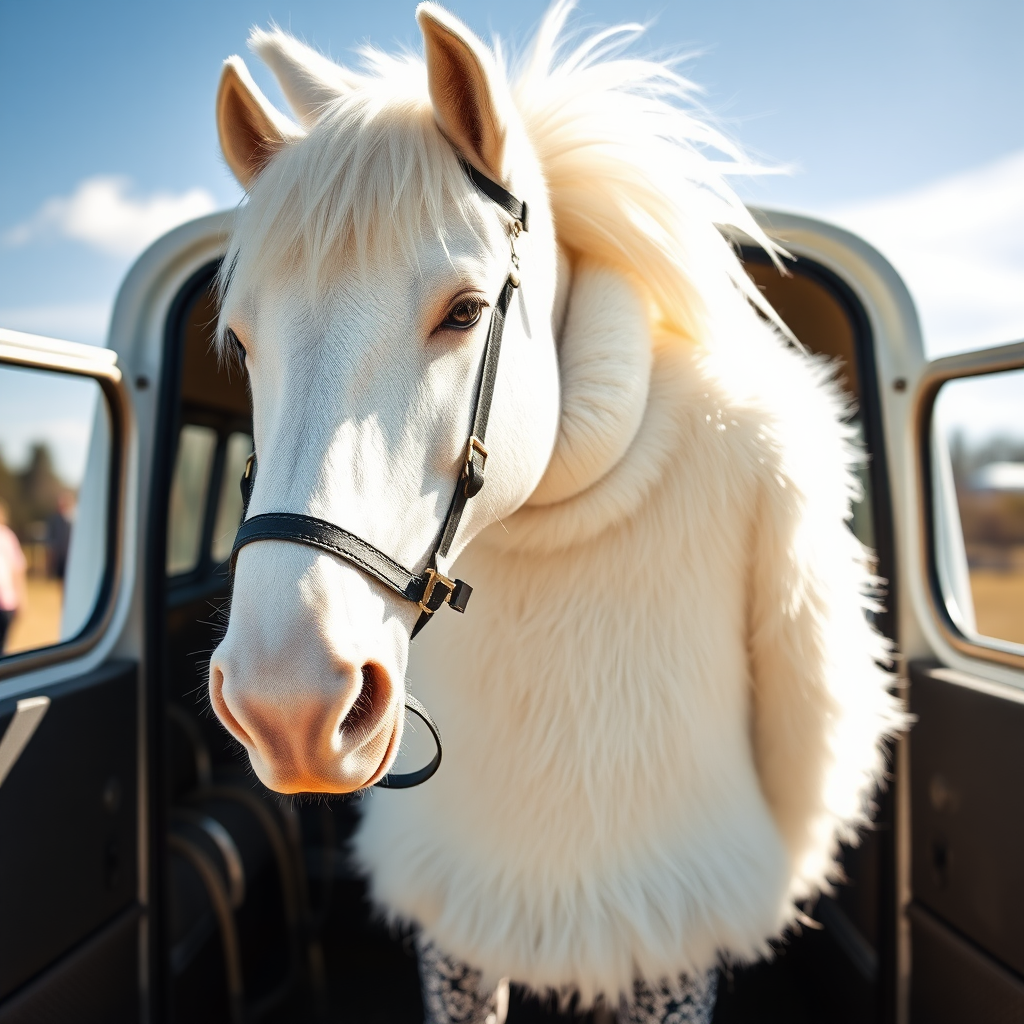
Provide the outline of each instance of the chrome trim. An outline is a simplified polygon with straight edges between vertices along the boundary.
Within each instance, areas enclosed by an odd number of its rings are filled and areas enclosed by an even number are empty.
[[[934,548],[934,514],[931,481],[930,436],[934,404],[940,389],[947,381],[1024,369],[1024,340],[983,350],[960,353],[934,361],[927,366],[918,384],[912,414],[917,452],[916,484],[918,492],[920,563],[924,570],[928,605],[932,620],[944,640],[961,654],[997,663],[1010,668],[1024,670],[1024,646],[993,637],[969,637],[960,631],[949,615],[935,571]]]
[[[75,373],[95,377],[103,377],[117,384],[122,380],[122,374],[117,365],[117,354],[110,349],[0,328],[0,362],[11,363],[26,367]]]

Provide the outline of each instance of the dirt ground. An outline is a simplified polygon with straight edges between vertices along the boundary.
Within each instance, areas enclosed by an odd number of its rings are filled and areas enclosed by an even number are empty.
[[[1014,571],[1005,572],[988,569],[975,569],[970,572],[970,578],[978,630],[982,635],[1024,644],[1024,566]]]
[[[11,626],[3,653],[8,654],[42,647],[58,643],[59,637],[63,590],[63,583],[58,580],[39,578],[28,578],[26,604],[19,612]]]

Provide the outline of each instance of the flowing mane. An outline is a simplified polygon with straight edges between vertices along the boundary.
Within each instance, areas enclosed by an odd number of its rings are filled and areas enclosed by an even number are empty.
[[[629,276],[650,301],[652,326],[662,332],[707,345],[715,335],[706,321],[742,295],[772,319],[776,317],[715,225],[738,227],[774,256],[781,251],[765,234],[725,179],[757,170],[730,140],[691,113],[696,87],[665,63],[621,54],[643,30],[628,24],[596,33],[572,48],[565,26],[573,0],[562,0],[548,12],[528,53],[510,69],[501,67],[545,176],[560,246],[572,257],[581,253]],[[456,207],[471,225],[477,218],[465,198],[464,175],[454,150],[436,129],[422,58],[363,47],[361,72],[325,63],[344,86],[343,94],[304,111],[304,146],[286,148],[257,178],[250,201],[258,215],[243,219],[233,234],[221,274],[222,292],[230,279],[242,284],[284,264],[296,272],[297,284],[316,293],[346,255],[362,259],[370,248],[381,247],[397,257],[424,228],[443,238],[446,212]],[[249,47],[275,70],[282,53],[299,53],[308,64],[312,55],[281,31],[255,29]],[[514,145],[506,163],[517,163]]]
[[[571,49],[564,25],[574,3],[564,0],[548,12],[513,87],[513,95],[546,176],[560,245],[629,274],[651,299],[655,327],[706,345],[711,339],[705,320],[720,302],[734,302],[736,290],[766,312],[768,307],[715,225],[739,227],[772,255],[778,252],[725,179],[729,175],[757,171],[730,140],[693,114],[695,86],[674,71],[671,64],[621,55],[643,29],[629,24],[599,32]],[[731,280],[734,290],[722,289]]]

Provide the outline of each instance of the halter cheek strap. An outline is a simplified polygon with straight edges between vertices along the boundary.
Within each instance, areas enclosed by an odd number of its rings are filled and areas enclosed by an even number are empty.
[[[423,573],[414,573],[365,540],[329,522],[302,514],[283,512],[266,513],[246,518],[257,469],[256,454],[250,454],[241,483],[243,502],[242,523],[235,538],[229,562],[232,580],[240,548],[259,540],[284,540],[313,547],[345,560],[421,610],[411,636],[415,637],[445,603],[462,614],[473,591],[463,580],[449,578],[438,570],[439,559],[448,556],[467,505],[483,488],[488,455],[485,439],[496,379],[504,326],[512,295],[519,284],[518,265],[513,240],[528,227],[528,206],[466,161],[460,160],[465,172],[479,190],[512,217],[511,234],[513,267],[493,308],[475,390],[472,423],[465,446],[461,471],[441,531]],[[408,788],[426,781],[440,766],[441,746],[439,730],[422,704],[407,693],[405,705],[426,723],[438,748],[430,764],[415,772],[385,776],[376,785],[386,788]]]

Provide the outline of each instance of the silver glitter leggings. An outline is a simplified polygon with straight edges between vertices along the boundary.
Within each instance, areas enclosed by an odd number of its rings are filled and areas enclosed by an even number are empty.
[[[421,942],[419,947],[419,964],[426,1024],[504,1024],[508,1005],[507,981],[490,994],[480,991],[481,973],[473,967],[444,954],[434,944]],[[697,978],[681,976],[673,983],[664,982],[654,986],[640,979],[634,982],[631,999],[621,999],[617,1015],[605,1012],[605,1019],[620,1024],[710,1024],[717,996],[717,971],[712,970]]]

